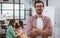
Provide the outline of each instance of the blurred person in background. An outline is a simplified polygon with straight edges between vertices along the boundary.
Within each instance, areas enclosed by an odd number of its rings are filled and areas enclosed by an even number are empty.
[[[20,35],[15,34],[20,32],[15,31],[17,32],[13,31],[15,30],[15,26],[16,26],[15,20],[11,19],[13,20],[10,20],[9,26],[6,32],[6,38],[16,38]]]

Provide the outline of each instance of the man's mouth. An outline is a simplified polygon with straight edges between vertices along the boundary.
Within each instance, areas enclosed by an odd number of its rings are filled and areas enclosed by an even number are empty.
[[[42,12],[42,10],[38,10],[38,12]]]
[[[37,10],[37,13],[40,14],[42,13],[42,10]]]
[[[42,11],[40,8],[38,11]]]

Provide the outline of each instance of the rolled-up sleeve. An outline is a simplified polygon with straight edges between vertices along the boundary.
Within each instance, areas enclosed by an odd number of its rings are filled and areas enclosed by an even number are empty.
[[[32,28],[32,19],[30,17],[27,22],[26,28],[25,31],[26,29],[26,34],[29,35],[30,35]]]
[[[51,19],[49,17],[47,20],[47,24],[45,25],[47,25],[45,29],[44,29],[48,34],[50,37],[52,34],[52,26]]]

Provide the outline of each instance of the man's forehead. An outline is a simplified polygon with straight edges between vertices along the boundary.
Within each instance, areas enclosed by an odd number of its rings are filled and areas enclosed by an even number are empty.
[[[44,5],[41,3],[36,3],[36,5]]]

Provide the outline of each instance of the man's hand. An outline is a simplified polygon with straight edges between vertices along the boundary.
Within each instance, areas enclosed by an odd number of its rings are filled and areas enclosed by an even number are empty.
[[[32,30],[32,35],[36,36],[39,35],[38,29],[34,28]]]
[[[38,31],[40,35],[47,35],[48,34],[47,31],[39,29],[38,30],[40,31]]]
[[[46,31],[41,29],[33,28],[32,31],[33,34],[36,35],[47,35],[47,32]]]

